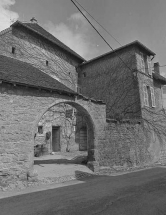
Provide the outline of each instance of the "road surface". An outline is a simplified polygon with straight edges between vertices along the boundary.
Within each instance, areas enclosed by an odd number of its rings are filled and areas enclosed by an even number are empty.
[[[118,176],[94,176],[84,179],[84,183],[71,186],[64,187],[17,196],[6,198],[0,200],[0,215],[162,215],[166,214],[166,168],[155,168]]]

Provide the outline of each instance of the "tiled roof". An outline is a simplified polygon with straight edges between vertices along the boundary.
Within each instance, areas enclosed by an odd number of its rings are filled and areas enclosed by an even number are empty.
[[[67,87],[60,82],[41,71],[28,63],[23,62],[12,58],[1,55],[0,56],[0,80],[17,84],[20,84],[30,86],[38,88],[48,89],[58,91],[62,93],[66,93],[74,95],[77,95],[77,93]]]
[[[18,21],[14,22],[11,26],[14,26],[21,25],[38,34],[48,40],[57,45],[71,54],[78,58],[82,62],[86,60],[84,59],[79,55],[63,43],[60,41],[58,39],[48,32],[46,30],[36,23],[25,23]]]
[[[166,78],[157,73],[153,73],[153,78],[161,83],[161,84],[166,85]]]

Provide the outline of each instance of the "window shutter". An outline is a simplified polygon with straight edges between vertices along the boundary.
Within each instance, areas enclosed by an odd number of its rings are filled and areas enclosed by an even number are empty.
[[[149,75],[152,75],[151,60],[150,57],[147,57],[147,62]]]
[[[155,101],[154,88],[152,87],[150,87],[151,94],[152,106],[153,107],[155,107],[156,106]]]
[[[140,52],[140,58],[141,66],[140,70],[145,73],[145,66],[144,57],[143,53]]]
[[[143,85],[144,99],[144,104],[145,106],[149,106],[148,98],[148,94],[146,85]]]

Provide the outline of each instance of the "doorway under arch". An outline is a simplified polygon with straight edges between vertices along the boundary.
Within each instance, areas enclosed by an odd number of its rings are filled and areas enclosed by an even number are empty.
[[[85,136],[87,144],[83,143],[81,141],[81,147],[79,144],[79,149],[82,150],[83,150],[83,146],[85,151],[86,149],[88,153],[88,161],[93,161],[95,160],[94,155],[95,141],[97,141],[95,137],[96,132],[95,123],[93,119],[93,113],[92,115],[90,110],[87,109],[89,108],[86,102],[82,103],[79,102],[81,101],[73,101],[65,100],[59,99],[61,100],[58,100],[52,104],[46,109],[43,110],[42,113],[40,113],[35,123],[33,134],[36,136],[36,132],[37,126],[39,126],[41,130],[41,125],[39,125],[39,123],[43,115],[47,113],[51,108],[55,107],[55,108],[62,104],[64,104],[69,105],[75,109],[82,115],[83,115],[86,122],[86,129],[85,126],[79,131],[79,134],[84,135],[84,142],[85,140]],[[58,126],[53,126],[51,133],[51,140],[59,135],[60,130]],[[51,145],[51,150],[54,151],[58,150],[58,146]],[[82,130],[87,131],[83,133],[82,134]],[[80,137],[83,138],[83,136]],[[35,142],[35,137],[34,140]],[[85,134],[86,132],[86,136]]]

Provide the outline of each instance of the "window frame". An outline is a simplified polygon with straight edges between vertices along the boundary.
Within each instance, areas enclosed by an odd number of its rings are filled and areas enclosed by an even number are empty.
[[[143,88],[144,100],[144,105],[148,107],[152,107],[152,108],[156,107],[155,93],[154,88],[154,87],[146,85],[147,84],[143,84]],[[148,86],[150,90],[150,99],[149,97],[148,90]],[[149,104],[149,98],[151,102]]]
[[[151,95],[152,107],[156,107],[155,94],[154,89],[155,88],[151,87],[150,88]]]
[[[38,125],[38,134],[43,134],[43,126],[42,125]]]
[[[143,84],[143,88],[144,98],[144,105],[148,107],[149,107],[149,101],[148,96],[147,85]]]
[[[12,54],[15,54],[16,48],[12,46]]]
[[[152,67],[151,60],[149,56],[147,56],[147,61],[148,71],[149,75],[153,76],[152,75]]]
[[[141,70],[144,74],[145,72],[145,64],[144,55],[141,51],[140,54],[140,58],[141,66]]]

